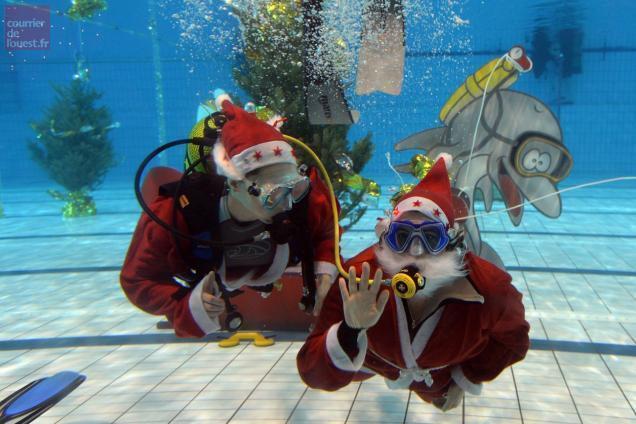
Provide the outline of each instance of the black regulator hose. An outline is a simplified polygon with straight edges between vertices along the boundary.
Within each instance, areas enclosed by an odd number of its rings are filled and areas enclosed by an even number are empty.
[[[134,189],[137,200],[143,210],[152,220],[175,236],[200,244],[215,247],[232,245],[241,243],[230,243],[216,242],[191,236],[178,230],[175,226],[164,221],[155,214],[144,200],[141,191],[141,178],[145,169],[152,159],[167,149],[177,146],[187,144],[193,144],[201,146],[213,146],[214,140],[203,138],[194,138],[192,139],[183,139],[170,142],[160,146],[151,152],[141,163],[136,173],[134,183]],[[201,157],[192,163],[188,168],[181,178],[178,184],[174,199],[175,203],[173,217],[176,222],[176,208],[178,200],[178,196],[184,179],[195,167],[205,159],[205,157]]]

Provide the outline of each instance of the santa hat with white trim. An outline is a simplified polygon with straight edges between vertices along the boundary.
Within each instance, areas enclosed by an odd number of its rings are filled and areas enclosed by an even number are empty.
[[[422,180],[409,192],[403,196],[392,211],[392,220],[400,219],[399,216],[409,211],[417,211],[433,219],[440,221],[446,225],[447,229],[454,226],[455,220],[451,189],[448,173],[453,158],[449,155],[440,155],[430,170]]]
[[[220,138],[214,145],[213,154],[218,173],[234,180],[241,180],[250,172],[262,167],[279,163],[286,163],[297,164],[295,154],[291,145],[284,140],[282,133],[272,126],[260,120],[256,116],[231,103],[229,97],[220,99],[222,110],[227,119],[222,129]]]

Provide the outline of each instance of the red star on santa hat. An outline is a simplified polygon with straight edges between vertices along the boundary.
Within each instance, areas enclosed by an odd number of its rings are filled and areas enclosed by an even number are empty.
[[[262,158],[262,153],[260,151],[256,151],[253,155],[253,156],[257,162],[258,161]]]
[[[282,149],[278,146],[273,149],[275,157],[276,156],[281,156],[282,154]]]
[[[439,209],[435,209],[434,211],[434,215],[437,217],[440,217],[441,213]]]
[[[421,201],[417,200],[413,202],[413,207],[420,207],[421,205]]]
[[[393,211],[393,215],[396,216],[399,214],[399,211],[396,207]]]

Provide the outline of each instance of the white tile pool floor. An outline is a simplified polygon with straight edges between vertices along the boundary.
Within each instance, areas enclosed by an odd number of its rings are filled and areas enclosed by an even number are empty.
[[[295,356],[302,342],[280,341],[267,349],[244,345],[223,350],[213,342],[174,343],[165,338],[171,331],[156,330],[157,317],[146,315],[130,304],[119,288],[118,272],[140,211],[129,188],[100,189],[95,195],[100,215],[67,221],[59,216],[60,203],[49,198],[41,187],[23,190],[4,190],[1,194],[6,216],[0,219],[0,363],[0,400],[32,380],[69,368],[87,375],[88,380],[36,422],[67,423],[315,422],[440,423],[533,423],[537,422],[636,423],[636,189],[618,188],[587,189],[564,195],[562,216],[554,221],[527,207],[522,224],[515,228],[503,213],[479,219],[484,238],[502,255],[517,288],[522,291],[533,342],[526,359],[486,385],[481,397],[467,395],[461,407],[444,414],[404,392],[390,391],[378,377],[334,393],[306,389],[296,373]],[[357,226],[343,237],[343,253],[347,258],[373,241],[372,227],[382,210],[371,210]]]

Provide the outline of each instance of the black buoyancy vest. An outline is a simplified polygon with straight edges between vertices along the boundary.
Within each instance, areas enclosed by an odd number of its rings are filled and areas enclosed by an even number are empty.
[[[217,242],[221,242],[221,233],[218,229],[219,221],[219,202],[221,197],[227,193],[226,178],[221,176],[194,172],[183,178],[182,182],[174,182],[162,185],[159,190],[160,195],[173,197],[185,220],[190,234],[196,238]],[[286,213],[284,217],[277,216],[272,225],[265,227],[272,233],[280,232],[279,225],[291,226],[292,233],[289,241],[290,251],[290,262],[294,264],[301,263],[305,294],[315,291],[315,274],[313,262],[313,246],[310,238],[301,233],[307,228],[307,216],[310,196],[309,192],[300,202],[294,204],[291,210]],[[189,255],[182,251],[182,256],[199,278],[219,268],[223,257],[223,248],[219,246],[204,245],[193,241],[191,251]],[[176,218],[171,224],[176,227]],[[284,232],[289,231],[289,227],[285,227]]]

